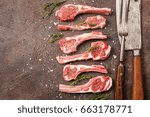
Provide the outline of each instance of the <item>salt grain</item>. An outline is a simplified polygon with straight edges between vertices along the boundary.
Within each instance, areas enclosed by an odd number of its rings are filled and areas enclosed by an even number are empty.
[[[42,61],[42,59],[39,59],[39,61]]]
[[[59,22],[54,22],[54,26],[55,25],[59,24]]]
[[[45,85],[46,89],[48,85],[46,83]]]
[[[61,96],[61,93],[59,93],[59,96]]]
[[[29,60],[32,60],[32,58],[29,58]]]
[[[118,57],[115,55],[113,55],[113,58],[116,59]]]
[[[55,70],[50,70],[50,72],[53,72]]]

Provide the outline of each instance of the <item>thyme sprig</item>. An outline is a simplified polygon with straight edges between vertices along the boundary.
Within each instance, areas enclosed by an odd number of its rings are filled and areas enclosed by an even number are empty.
[[[97,93],[99,94],[95,94],[91,97],[86,99],[87,100],[105,100],[109,99],[110,95],[110,93]]]
[[[87,24],[91,27],[93,27],[97,26],[97,24],[89,23]]]
[[[92,76],[82,74],[82,75],[77,76],[76,80],[70,82],[71,85],[75,85],[81,81],[83,80],[92,78]]]
[[[57,0],[54,2],[49,2],[43,5],[44,17],[43,18],[49,17],[53,12],[55,8],[61,5],[67,1],[68,0]]]
[[[59,33],[55,33],[51,35],[50,36],[50,43],[54,43],[64,36],[63,34]]]
[[[88,47],[88,52],[93,52],[101,47],[99,46],[94,46],[89,48]]]

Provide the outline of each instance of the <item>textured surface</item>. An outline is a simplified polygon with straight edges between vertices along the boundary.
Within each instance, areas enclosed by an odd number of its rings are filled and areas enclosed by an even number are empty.
[[[48,35],[58,32],[55,25],[59,21],[54,17],[54,13],[49,19],[42,19],[43,14],[41,5],[47,2],[49,0],[0,0],[0,65],[0,99],[84,99],[93,94],[72,94],[60,93],[58,90],[58,86],[60,83],[67,84],[67,83],[63,81],[62,74],[63,66],[58,63],[55,58],[58,55],[64,55],[60,50],[58,43],[52,44],[48,42]],[[81,62],[74,62],[73,64],[103,64],[109,70],[109,74],[115,81],[116,74],[115,70],[117,66],[118,61],[119,49],[119,43],[117,38],[115,16],[115,0],[99,0],[94,3],[93,0],[89,1],[89,2],[85,0],[69,0],[68,3],[73,3],[73,1],[77,4],[85,4],[97,7],[109,7],[113,9],[114,13],[110,16],[105,16],[108,20],[106,29],[102,29],[103,33],[109,36],[108,42],[113,48],[111,55],[107,60],[94,62],[90,60]],[[150,29],[150,0],[143,0],[142,5],[142,17],[143,39],[143,48],[142,52],[143,68],[143,79],[145,95],[145,99],[150,99],[150,73],[149,75],[150,69],[150,56],[149,47],[150,43],[149,39]],[[126,62],[125,95],[125,99],[130,99],[132,82],[131,80],[132,76],[132,52],[126,52]],[[78,53],[85,51],[89,46],[92,41],[88,41],[78,47]],[[79,34],[85,32],[91,32],[89,31],[79,31],[71,32],[67,31],[62,33],[67,36],[71,36],[75,34]],[[86,15],[84,14],[77,17],[76,18],[75,22],[79,22],[84,20],[87,16],[91,16],[90,14]],[[112,87],[110,91],[111,93],[110,99],[114,99],[114,87]],[[93,76],[99,75],[98,73],[94,73]],[[113,55],[117,55],[117,57]]]

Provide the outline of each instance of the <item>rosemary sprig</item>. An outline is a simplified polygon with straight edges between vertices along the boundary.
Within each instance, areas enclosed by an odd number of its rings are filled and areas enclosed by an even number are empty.
[[[84,21],[78,24],[78,26],[90,25],[88,26],[92,27],[95,27],[97,24],[86,22]]]
[[[88,52],[93,52],[101,47],[99,46],[94,46],[89,48],[88,47]]]
[[[95,27],[97,24],[88,23],[89,26],[91,27]]]
[[[49,10],[49,7],[54,3],[47,3],[43,5],[43,10],[45,11]]]
[[[55,34],[50,35],[50,43],[54,43],[62,37],[63,37],[63,34],[59,33],[55,33]]]
[[[110,94],[98,93],[100,94],[95,94],[91,97],[85,100],[107,100],[109,98]]]
[[[78,26],[82,26],[88,24],[86,22],[82,22],[78,24]]]
[[[44,18],[45,18],[49,16],[53,13],[54,9],[67,1],[68,0],[57,0],[54,2],[49,2],[43,5],[44,15],[43,19]]]
[[[71,81],[70,85],[71,83],[71,85],[75,85],[79,82],[83,80],[92,78],[92,76],[82,74],[82,75],[77,76],[77,79],[73,81]]]

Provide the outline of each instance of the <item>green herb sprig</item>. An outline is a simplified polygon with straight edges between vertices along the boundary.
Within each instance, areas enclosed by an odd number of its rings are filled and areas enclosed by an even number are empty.
[[[82,22],[77,25],[79,26],[83,26],[87,24],[86,22]]]
[[[70,82],[72,83],[69,84],[73,85],[77,85],[76,84],[83,80],[92,78],[92,76],[82,74],[82,75],[77,76],[76,80]]]
[[[109,99],[110,95],[110,92],[109,94],[107,93],[97,93],[99,94],[95,94],[91,97],[84,100],[105,100]]]
[[[57,0],[54,2],[49,2],[43,5],[44,15],[43,19],[44,18],[49,17],[53,12],[55,8],[61,5],[67,1],[68,0]]]
[[[99,46],[94,46],[89,48],[88,47],[88,52],[93,52],[101,47]]]
[[[64,35],[60,33],[56,33],[51,35],[50,36],[50,43],[54,43],[64,36]]]
[[[88,26],[92,27],[94,27],[98,24],[91,23],[88,23],[84,21],[78,24],[78,26],[90,25]]]
[[[95,27],[97,24],[88,23],[89,26],[91,27]]]

